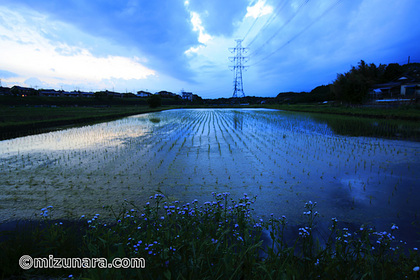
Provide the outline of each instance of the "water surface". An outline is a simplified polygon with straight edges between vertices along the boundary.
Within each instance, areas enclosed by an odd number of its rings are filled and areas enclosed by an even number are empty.
[[[81,215],[93,215],[100,212],[107,216],[103,206],[111,206],[118,210],[125,199],[142,206],[156,190],[162,191],[169,199],[189,202],[196,198],[202,203],[212,199],[211,192],[231,192],[231,197],[238,198],[245,194],[258,196],[255,208],[256,214],[265,217],[273,213],[277,216],[286,215],[290,225],[300,225],[304,220],[302,215],[304,202],[317,201],[321,222],[326,224],[333,217],[350,225],[370,224],[381,230],[388,230],[393,222],[399,226],[402,238],[413,243],[418,242],[420,208],[417,203],[419,198],[420,142],[338,135],[335,127],[313,115],[262,109],[197,109],[193,110],[175,110],[139,115],[111,122],[7,140],[0,142],[0,221],[37,217],[39,209],[53,204],[55,218],[64,217],[77,218]]]

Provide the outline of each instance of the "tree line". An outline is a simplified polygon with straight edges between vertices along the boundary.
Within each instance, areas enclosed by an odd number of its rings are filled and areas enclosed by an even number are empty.
[[[368,64],[363,60],[361,60],[356,67],[352,65],[351,70],[343,74],[338,74],[336,80],[332,83],[331,88],[336,100],[354,104],[363,103],[367,98],[369,92],[375,84],[381,84],[394,81],[403,75],[409,75],[416,79],[420,72],[420,64],[416,63],[403,65],[402,66],[396,63],[387,64],[380,64],[377,67],[374,63]]]
[[[362,59],[357,66],[352,66],[348,72],[341,74],[337,74],[337,78],[330,84],[316,87],[310,92],[287,92],[279,93],[275,99],[277,103],[306,103],[332,101],[336,101],[349,104],[361,104],[367,100],[369,91],[374,87],[374,85],[387,83],[395,81],[403,75],[407,75],[420,82],[420,63],[413,63],[402,65],[395,63],[387,64],[379,64],[378,66],[373,63],[368,64]]]

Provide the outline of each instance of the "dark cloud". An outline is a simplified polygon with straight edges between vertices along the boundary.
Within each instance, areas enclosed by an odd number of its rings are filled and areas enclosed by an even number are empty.
[[[342,1],[335,5],[336,1],[314,2],[310,1],[299,10],[300,5],[306,1],[290,1],[278,14],[268,27],[258,34],[250,49],[251,56],[249,62],[251,75],[245,75],[249,87],[262,81],[270,86],[274,94],[283,91],[296,90],[310,90],[318,85],[330,83],[336,78],[337,73],[343,73],[348,71],[352,65],[356,65],[362,59],[369,63],[404,63],[409,55],[416,58],[420,58],[420,50],[417,46],[420,32],[420,25],[414,25],[414,11],[420,7],[420,2],[416,1],[404,0],[398,2],[387,0],[366,0]],[[272,7],[277,5],[271,1]],[[261,25],[266,20],[261,20]]]
[[[420,56],[419,40],[420,27],[417,23],[417,14],[420,7],[420,1],[408,0],[361,0],[347,1],[330,0],[320,1],[292,0],[288,1],[266,0],[266,4],[273,8],[275,14],[267,14],[256,20],[252,17],[245,18],[247,7],[256,4],[259,0],[189,0],[186,6],[184,0],[161,0],[157,1],[133,0],[63,0],[59,1],[41,0],[32,1],[20,0],[1,0],[8,8],[23,5],[44,15],[53,22],[65,22],[71,27],[64,32],[52,32],[41,35],[48,39],[62,44],[55,44],[57,53],[70,55],[86,49],[95,56],[138,56],[140,63],[156,71],[157,75],[141,81],[132,80],[127,87],[130,91],[138,82],[140,87],[152,89],[191,87],[206,96],[217,97],[218,92],[231,92],[233,73],[228,70],[229,47],[235,47],[235,40],[248,34],[242,46],[250,48],[246,54],[249,58],[247,71],[243,74],[246,94],[274,96],[279,92],[309,90],[318,85],[330,83],[336,78],[336,74],[345,72],[362,59],[369,63],[405,63],[409,55],[412,62],[419,62]],[[203,30],[193,31],[190,11],[199,14]],[[199,46],[198,35],[210,35],[212,39],[185,54],[186,50]],[[122,78],[117,84],[123,87],[124,82]],[[0,39],[12,40],[1,35]],[[74,32],[73,27],[82,32]],[[79,34],[73,39],[71,34]],[[0,71],[0,77],[6,73]]]

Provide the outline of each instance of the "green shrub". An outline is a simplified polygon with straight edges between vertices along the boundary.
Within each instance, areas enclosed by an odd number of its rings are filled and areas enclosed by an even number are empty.
[[[162,100],[160,96],[156,94],[152,95],[147,99],[148,105],[152,108],[160,107],[162,103]]]

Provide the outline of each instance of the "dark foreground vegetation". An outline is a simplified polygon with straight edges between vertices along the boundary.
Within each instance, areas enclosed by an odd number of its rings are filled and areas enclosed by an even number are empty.
[[[293,230],[295,234],[287,236],[288,221],[285,216],[278,218],[272,216],[266,221],[254,218],[252,207],[255,199],[246,195],[236,201],[229,198],[229,193],[213,194],[213,199],[200,205],[196,200],[185,204],[167,199],[161,192],[149,198],[151,202],[142,207],[126,202],[120,212],[109,209],[114,215],[115,221],[104,221],[99,214],[85,214],[78,221],[54,220],[54,206],[49,206],[40,210],[41,222],[27,221],[17,225],[15,229],[1,232],[0,241],[0,278],[37,278],[48,279],[52,277],[94,279],[407,279],[418,279],[420,259],[417,248],[407,248],[403,241],[398,240],[398,226],[393,224],[388,228],[375,230],[364,224],[354,231],[341,227],[341,222],[332,217],[328,232],[322,236],[318,234],[317,221],[319,214],[316,210],[316,202],[307,202],[302,209],[306,222]],[[21,269],[18,262],[22,255],[48,259],[51,254],[55,258],[105,258],[93,267],[90,261],[81,262],[86,268],[66,268],[68,262],[62,262],[62,269]],[[143,258],[143,268],[107,269],[101,267],[115,258]]]

